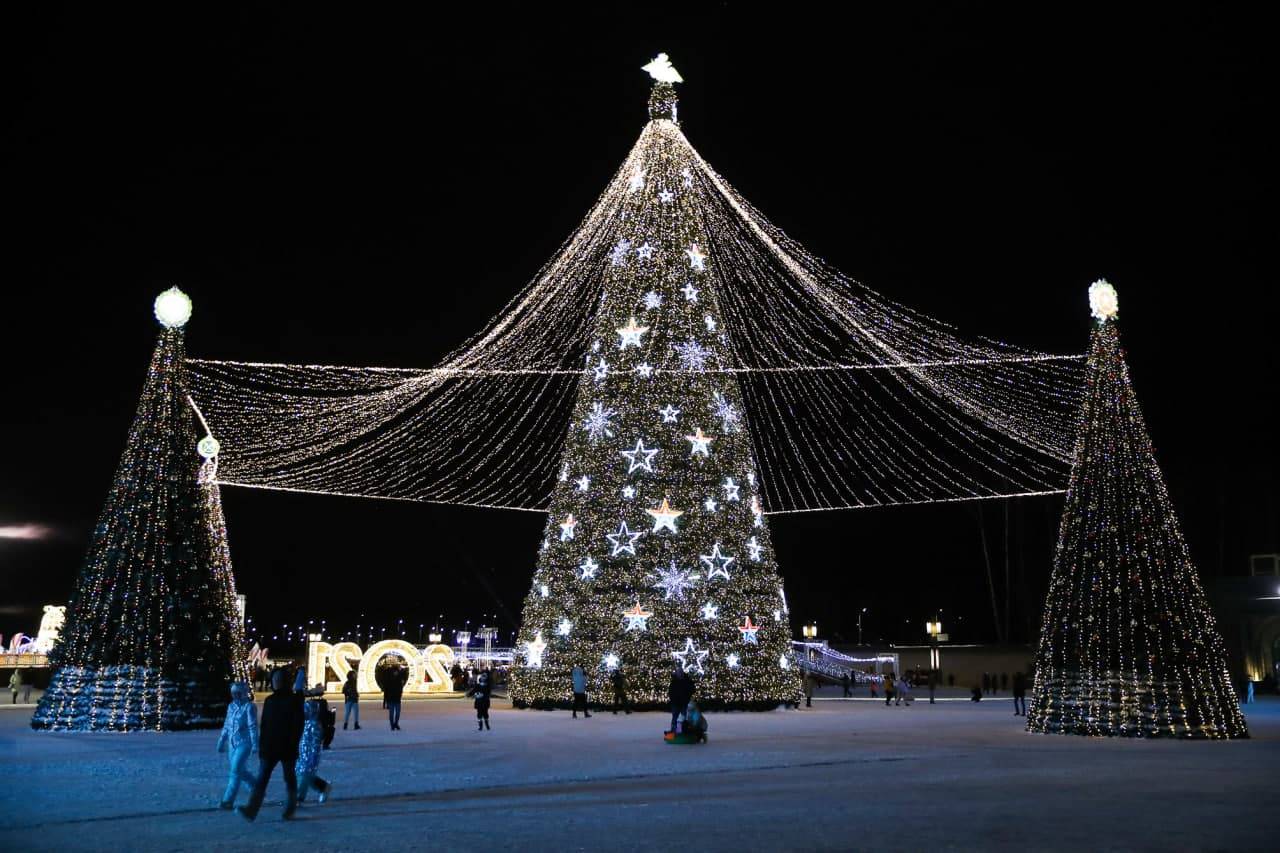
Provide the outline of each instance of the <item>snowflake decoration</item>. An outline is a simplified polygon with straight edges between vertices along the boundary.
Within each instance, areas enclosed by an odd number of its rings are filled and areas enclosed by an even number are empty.
[[[729,668],[736,668],[739,666],[740,658],[737,653],[731,653],[726,656],[726,663]]]
[[[598,441],[601,437],[610,438],[614,437],[611,420],[617,413],[613,408],[606,409],[601,402],[596,402],[584,420],[583,427],[592,442]]]
[[[624,264],[631,250],[631,242],[625,238],[621,238],[611,251],[609,257],[613,266],[620,266]]]
[[[566,637],[570,635],[572,628],[572,624],[567,618],[563,618],[559,623],[557,627],[557,635]]]
[[[741,416],[735,407],[719,392],[714,392],[712,403],[712,414],[721,420],[723,432],[728,433],[734,433],[740,426]]]
[[[525,643],[525,662],[527,667],[541,667],[543,660],[543,654],[548,644],[543,640],[541,632],[537,632],[534,639]]]
[[[713,353],[696,341],[690,340],[673,346],[683,370],[699,372],[705,370],[708,357]]]
[[[677,567],[673,558],[668,569],[656,569],[658,580],[653,586],[664,590],[664,600],[677,599],[683,599],[686,590],[698,580],[693,572]]]
[[[662,296],[655,291],[649,291],[644,295],[643,300],[644,307],[648,310],[656,309],[660,307],[662,303]]]

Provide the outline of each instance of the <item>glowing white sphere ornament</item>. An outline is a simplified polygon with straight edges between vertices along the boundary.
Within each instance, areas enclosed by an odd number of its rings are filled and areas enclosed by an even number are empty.
[[[154,313],[158,321],[166,328],[181,328],[188,322],[192,311],[192,304],[190,298],[182,291],[176,287],[172,287],[157,295],[154,304]]]
[[[1115,318],[1118,313],[1118,296],[1114,287],[1104,279],[1100,279],[1089,286],[1089,303],[1091,311],[1093,317],[1102,322]]]
[[[217,439],[210,435],[206,435],[197,443],[197,451],[204,459],[210,459],[217,456],[220,450],[220,444]]]

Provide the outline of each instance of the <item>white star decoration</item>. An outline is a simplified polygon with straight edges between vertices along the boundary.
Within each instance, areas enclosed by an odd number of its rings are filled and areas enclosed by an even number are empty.
[[[712,554],[706,555],[700,555],[699,560],[708,566],[708,581],[720,575],[729,580],[728,566],[737,558],[722,554],[720,550],[720,543],[716,542],[713,546]]]
[[[731,653],[726,656],[726,663],[729,668],[738,668],[740,659],[738,653]]]
[[[660,307],[662,303],[662,299],[661,295],[654,291],[648,291],[643,298],[643,303],[646,309],[652,310]]]
[[[650,378],[653,372],[653,367],[646,362],[643,362],[635,368],[635,373],[644,378]]]
[[[687,188],[692,186],[693,177],[689,169],[687,167],[681,171],[681,174],[683,178],[683,186]]]
[[[629,610],[625,610],[622,614],[627,621],[626,630],[629,631],[635,630],[642,631],[647,631],[647,619],[653,615],[652,612],[644,610],[637,597],[635,606]]]
[[[652,461],[654,456],[659,452],[657,448],[650,449],[644,447],[642,440],[638,439],[635,449],[620,451],[621,455],[627,458],[629,462],[628,474],[641,469],[648,472],[653,472]]]
[[[662,423],[676,423],[680,413],[679,409],[675,408],[671,403],[663,408],[658,410],[662,417]]]
[[[629,181],[629,191],[636,191],[644,188],[646,171],[642,169],[637,169],[632,175]]]
[[[716,512],[718,506],[715,500],[709,496],[704,502],[704,507],[707,512]]]
[[[725,499],[728,501],[739,501],[739,485],[735,483],[731,477],[727,477],[722,487],[725,491]]]
[[[753,536],[747,543],[747,547],[751,561],[758,561],[761,557],[763,547],[757,540],[757,538]]]
[[[700,455],[707,457],[709,456],[709,444],[714,439],[705,435],[700,427],[695,429],[695,434],[691,435],[686,435],[685,439],[691,442],[691,456]]]
[[[685,296],[687,302],[693,303],[697,303],[699,291],[690,280],[682,289],[682,291]]]
[[[609,365],[602,357],[598,364],[593,369],[594,376],[597,382],[605,379],[609,371]]]
[[[603,658],[603,662],[606,668],[611,669],[616,669],[619,663],[619,659],[617,655],[613,653],[609,653]]]
[[[558,625],[557,630],[558,635],[563,636],[569,636],[571,632],[572,628],[571,622],[566,618],[563,618]]]
[[[583,475],[580,479],[576,481],[578,490],[584,492],[588,491],[590,484],[590,480],[587,475]]]
[[[703,619],[708,620],[712,620],[718,618],[718,606],[709,602],[707,602],[701,609]]]
[[[606,538],[610,541],[612,548],[611,556],[617,556],[622,553],[628,553],[634,557],[636,553],[635,541],[642,536],[642,532],[631,533],[624,520],[620,525],[619,531],[615,534],[606,534]]]
[[[671,191],[664,189],[658,193],[659,200],[663,203],[669,203],[674,199],[674,195]]]
[[[637,255],[641,260],[649,260],[652,256],[655,250],[653,246],[651,246],[647,241],[635,250]]]
[[[574,539],[574,533],[577,522],[571,513],[566,516],[564,521],[559,525],[561,532],[560,541],[568,541]]]
[[[542,663],[543,653],[547,645],[543,639],[541,632],[538,632],[533,640],[525,642],[526,667],[541,667]]]
[[[673,598],[682,599],[686,590],[696,582],[697,578],[691,571],[676,567],[675,560],[671,560],[669,569],[656,569],[658,579],[654,587],[664,589],[664,600],[669,600]]]
[[[647,327],[638,326],[634,317],[630,317],[627,325],[616,330],[620,337],[619,349],[625,349],[629,346],[634,346],[639,347],[641,343],[640,337],[650,329]]]
[[[545,584],[541,584],[539,588],[541,596],[545,598],[549,596],[549,587]]]
[[[594,579],[599,568],[598,564],[588,555],[578,567],[580,573],[580,580]]]
[[[631,499],[635,497],[635,491],[634,487],[628,485],[622,488],[622,493],[624,498]]]
[[[708,332],[715,333],[717,326],[715,319],[710,314],[704,315],[704,323]]]
[[[742,639],[744,643],[758,644],[757,633],[761,627],[752,623],[749,615],[745,617],[744,624],[738,627],[742,635]]]
[[[705,260],[707,255],[700,250],[696,244],[691,244],[690,248],[685,251],[690,261],[691,269],[695,271],[705,271]]]
[[[664,528],[668,529],[673,533],[678,533],[675,522],[678,517],[683,515],[683,511],[673,510],[670,506],[668,500],[665,496],[658,508],[646,510],[654,519],[653,533],[658,532]]]
[[[709,653],[709,650],[697,650],[692,638],[686,638],[686,645],[682,651],[672,651],[672,657],[679,661],[683,669],[687,673],[705,674],[703,664]]]

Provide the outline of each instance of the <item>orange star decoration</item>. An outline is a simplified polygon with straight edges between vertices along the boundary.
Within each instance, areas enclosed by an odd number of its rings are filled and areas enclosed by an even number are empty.
[[[747,643],[758,644],[757,632],[760,630],[760,626],[753,624],[748,614],[743,625],[739,626],[739,629],[742,634],[742,640]]]
[[[632,630],[647,631],[647,619],[653,615],[652,612],[644,610],[637,597],[635,606],[629,610],[623,611],[623,615],[627,622],[626,630],[630,631]]]
[[[678,533],[675,523],[676,519],[685,513],[675,510],[670,507],[668,499],[665,497],[658,508],[646,510],[654,519],[654,525],[651,532],[655,533],[665,528],[669,529],[672,533]]]

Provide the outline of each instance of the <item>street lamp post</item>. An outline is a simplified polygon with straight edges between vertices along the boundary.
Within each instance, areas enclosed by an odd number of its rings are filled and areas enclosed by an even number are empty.
[[[857,623],[858,633],[858,645],[863,646],[863,624],[862,626],[863,616],[867,611],[867,607],[862,607],[858,615]]]

